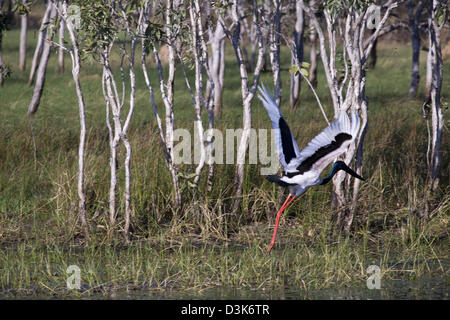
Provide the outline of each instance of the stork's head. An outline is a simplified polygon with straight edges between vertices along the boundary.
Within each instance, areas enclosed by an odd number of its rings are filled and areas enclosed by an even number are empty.
[[[364,178],[359,175],[345,164],[345,163],[341,161],[337,161],[333,164],[332,169],[329,175],[321,181],[320,185],[323,185],[329,182],[338,171],[343,170],[351,175],[356,178],[361,180],[365,180]]]

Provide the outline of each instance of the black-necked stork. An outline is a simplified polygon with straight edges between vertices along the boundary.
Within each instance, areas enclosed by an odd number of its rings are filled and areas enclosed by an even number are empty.
[[[292,134],[276,103],[268,93],[263,84],[259,89],[260,93],[259,97],[267,111],[272,122],[281,164],[285,167],[283,176],[270,175],[266,179],[283,187],[287,187],[289,191],[288,196],[279,210],[277,214],[275,227],[272,239],[267,252],[269,253],[274,244],[278,227],[279,221],[283,211],[291,204],[294,199],[305,192],[309,187],[317,185],[323,185],[330,181],[339,170],[343,170],[355,177],[364,181],[364,179],[347,166],[343,161],[336,161],[333,165],[330,173],[325,179],[320,177],[321,172],[334,160],[340,155],[346,151],[349,146],[355,139],[359,130],[360,125],[358,116],[353,111],[351,114],[351,122],[346,112],[340,112],[337,119],[335,120],[312,140],[308,144],[304,149],[300,151]]]

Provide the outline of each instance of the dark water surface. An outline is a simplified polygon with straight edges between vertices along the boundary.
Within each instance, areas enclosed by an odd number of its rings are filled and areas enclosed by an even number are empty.
[[[100,299],[231,299],[273,299],[277,300],[282,299],[291,300],[306,299],[347,300],[374,299],[378,300],[383,299],[417,299],[450,300],[450,279],[438,278],[426,278],[417,280],[381,280],[381,289],[368,289],[365,283],[360,287],[339,288],[335,289],[331,288],[319,290],[305,290],[302,288],[287,288],[283,290],[254,290],[230,288],[213,288],[194,293],[171,291],[160,292],[142,291],[128,292],[130,293],[120,292],[107,296],[92,296],[89,298]]]
[[[102,300],[106,299],[149,300],[176,300],[180,299],[207,300],[299,300],[387,300],[391,299],[400,300],[404,299],[411,300],[450,300],[450,278],[430,277],[432,278],[423,278],[416,280],[406,280],[402,279],[394,280],[381,280],[381,289],[368,289],[364,282],[360,287],[336,288],[330,288],[318,290],[306,290],[302,288],[286,288],[283,290],[256,290],[233,288],[225,288],[219,287],[207,289],[200,291],[193,291],[185,290],[181,291],[171,290],[151,290],[147,289],[127,291],[118,291],[106,294],[97,293],[88,295],[80,294],[76,296],[68,295],[51,295],[33,294],[24,296],[20,295],[0,294],[0,299],[73,299]]]

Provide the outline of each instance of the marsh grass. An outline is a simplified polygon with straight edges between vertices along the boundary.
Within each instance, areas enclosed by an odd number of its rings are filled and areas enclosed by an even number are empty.
[[[88,220],[93,239],[89,244],[84,242],[77,216],[76,170],[78,139],[78,114],[73,82],[69,71],[58,76],[55,54],[51,57],[45,89],[38,112],[32,119],[26,119],[26,109],[33,90],[25,85],[27,74],[16,70],[18,30],[11,30],[5,34],[3,56],[6,63],[12,66],[13,74],[0,90],[0,294],[22,295],[33,294],[81,296],[141,289],[158,291],[171,290],[201,292],[207,288],[230,287],[267,291],[288,287],[302,290],[365,285],[367,265],[375,264],[381,267],[383,279],[406,278],[410,279],[436,274],[443,278],[449,276],[448,262],[450,197],[449,186],[449,141],[444,133],[440,189],[429,199],[431,210],[427,222],[417,216],[425,206],[426,164],[426,124],[421,115],[421,101],[405,99],[409,83],[410,55],[408,46],[394,44],[380,47],[377,68],[368,71],[367,92],[369,99],[369,130],[366,137],[363,173],[367,181],[362,184],[353,229],[348,236],[335,234],[330,203],[331,186],[309,189],[283,216],[276,246],[270,255],[266,255],[276,211],[283,196],[282,191],[259,174],[259,165],[246,165],[242,211],[235,215],[230,215],[234,165],[216,165],[213,190],[207,193],[205,177],[201,179],[198,189],[194,190],[182,178],[183,208],[177,212],[172,206],[171,179],[163,158],[156,126],[141,72],[137,69],[136,113],[130,126],[129,137],[133,149],[132,168],[132,244],[125,247],[121,233],[124,205],[122,197],[123,176],[119,176],[119,217],[115,239],[107,240],[108,216],[108,140],[100,82],[100,66],[86,62],[82,67],[81,80],[87,104],[87,129],[86,185]],[[283,105],[283,112],[301,148],[326,125],[307,86],[302,86],[301,105],[294,111]],[[240,92],[234,55],[230,50],[227,54],[223,116],[215,122],[218,129],[241,128]],[[193,130],[194,111],[180,71],[176,74],[175,126]],[[67,266],[77,264],[82,272],[82,290],[74,293],[66,290]],[[255,98],[252,112],[254,128],[271,128],[265,111]],[[330,119],[332,114],[331,104],[320,69],[318,93]],[[450,69],[445,63],[442,99],[448,100],[448,76]],[[182,165],[179,170],[187,174],[193,172],[194,165]],[[288,70],[288,52],[283,50],[283,69]],[[273,80],[269,72],[261,77],[269,87]],[[288,71],[283,71],[283,87],[288,88]],[[122,168],[124,150],[119,151],[119,169]],[[28,53],[31,57],[34,39],[30,36]],[[162,105],[156,85],[156,104]],[[156,84],[156,75],[152,68],[151,81]],[[283,89],[283,101],[287,101],[287,89]],[[444,118],[448,119],[450,111],[444,110]],[[424,91],[422,80],[419,95]]]

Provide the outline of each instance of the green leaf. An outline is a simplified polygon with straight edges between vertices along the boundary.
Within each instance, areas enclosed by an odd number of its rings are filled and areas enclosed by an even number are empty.
[[[189,181],[188,182],[188,186],[192,188],[195,188],[197,186],[195,184]]]
[[[304,62],[301,63],[301,67],[308,68],[310,67],[310,63],[304,61]]]
[[[290,69],[289,68],[289,73],[292,74],[296,74],[294,73],[298,72],[298,66],[296,65],[292,65]]]
[[[306,77],[308,77],[309,73],[308,70],[307,70],[303,68],[301,68],[300,72]]]

